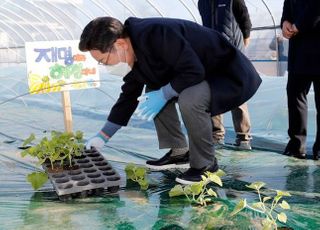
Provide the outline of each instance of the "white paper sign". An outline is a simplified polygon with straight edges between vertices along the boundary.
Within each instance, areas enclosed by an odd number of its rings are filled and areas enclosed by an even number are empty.
[[[32,94],[55,92],[68,90],[92,88],[100,86],[99,79],[99,75],[97,65],[97,61],[92,58],[89,52],[81,52],[78,48],[79,41],[75,40],[69,40],[65,41],[51,41],[29,42],[25,44],[29,91]]]

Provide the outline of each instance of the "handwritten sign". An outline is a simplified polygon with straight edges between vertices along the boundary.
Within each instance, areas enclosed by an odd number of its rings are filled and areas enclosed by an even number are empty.
[[[79,41],[75,40],[68,40],[66,41],[52,41],[30,42],[26,42],[25,46],[28,77],[29,92],[32,94],[55,92],[78,89],[82,89],[98,87],[100,86],[99,79],[99,75],[97,65],[97,61],[93,59],[89,53],[81,52],[78,48]]]

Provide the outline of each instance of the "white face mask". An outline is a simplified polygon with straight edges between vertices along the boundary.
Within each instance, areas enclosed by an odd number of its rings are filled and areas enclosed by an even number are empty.
[[[119,55],[118,51],[117,49],[118,60],[119,58],[120,62],[114,65],[108,65],[106,66],[108,74],[116,75],[122,77],[126,76],[132,69],[130,65],[126,62],[122,62]],[[124,52],[125,58],[126,56]]]
[[[106,68],[108,73],[112,75],[116,75],[122,77],[126,76],[132,69],[130,65],[128,63],[124,62],[120,62],[114,65],[107,65]]]

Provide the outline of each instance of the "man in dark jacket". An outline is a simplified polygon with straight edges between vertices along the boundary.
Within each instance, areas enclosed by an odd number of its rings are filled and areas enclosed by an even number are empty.
[[[249,44],[250,36],[250,32],[252,25],[244,0],[198,0],[198,6],[202,21],[204,26],[217,30],[228,40],[234,45],[242,51]],[[251,127],[249,113],[246,102],[238,107],[231,110],[232,117],[234,128],[236,135],[235,145],[240,149],[245,150],[250,150],[251,146],[250,142],[251,138],[250,131]],[[223,125],[223,114],[212,117],[213,125],[213,138],[215,143],[219,145],[224,144],[225,129]]]
[[[138,115],[145,119],[154,120],[156,126],[160,148],[170,148],[169,152],[163,157],[156,161],[148,161],[147,166],[154,169],[164,169],[184,167],[190,167],[187,171],[176,178],[177,182],[187,184],[198,182],[206,171],[215,172],[218,168],[213,148],[211,116],[222,113],[244,103],[255,93],[261,82],[260,78],[248,59],[217,32],[186,20],[159,18],[140,19],[136,18],[128,18],[123,25],[116,19],[109,17],[101,17],[90,22],[85,28],[81,36],[79,47],[81,51],[89,51],[93,57],[107,68],[111,73],[123,76],[124,82],[120,96],[110,112],[106,124],[99,133],[87,142],[86,148],[94,147],[101,148],[121,126],[126,126],[139,103],[138,99],[146,85],[146,91],[138,107]],[[189,138],[189,152],[186,139],[181,129],[175,105],[177,101]]]
[[[307,115],[307,95],[310,89],[312,83],[313,83],[317,113],[317,128],[316,139],[313,148],[313,153],[314,159],[318,159],[320,152],[320,132],[319,128],[320,122],[320,47],[320,0],[285,0],[284,3],[281,21],[283,36],[289,40],[288,71],[287,93],[288,103],[289,125],[288,132],[290,139],[285,150],[285,154],[299,158],[306,158]]]

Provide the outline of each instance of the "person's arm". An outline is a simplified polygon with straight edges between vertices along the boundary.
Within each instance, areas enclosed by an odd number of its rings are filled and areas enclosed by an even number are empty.
[[[137,98],[141,95],[143,88],[144,84],[136,81],[130,76],[134,73],[130,72],[124,79],[124,83],[122,87],[122,92],[119,98],[115,104],[112,108],[110,113],[106,122],[100,131],[96,135],[92,137],[87,141],[85,145],[86,149],[90,149],[94,147],[100,150],[109,140],[122,126],[126,126],[129,120],[136,108],[138,104]]]
[[[283,36],[288,39],[290,39],[296,32],[294,31],[292,22],[293,22],[292,14],[291,10],[292,10],[291,2],[289,0],[285,0],[283,7],[283,9],[280,26],[281,26]]]
[[[121,126],[108,121],[107,121],[104,126],[96,135],[92,137],[86,142],[85,147],[86,149],[90,149],[93,147],[95,147],[97,149],[101,149],[109,140],[112,136],[114,134],[121,128]]]
[[[121,86],[122,91],[117,101],[112,108],[110,113],[108,117],[108,121],[118,125],[121,126],[126,126],[130,118],[134,112],[139,102],[138,103],[138,98],[142,93],[142,89],[143,91],[144,84],[135,80],[136,79],[132,76],[136,73],[133,69],[127,76],[123,78],[124,82],[125,83]],[[109,135],[111,134],[106,133]]]
[[[318,0],[311,0],[306,4],[308,4],[305,9],[303,14],[298,18],[294,21],[295,31],[296,33],[301,32],[299,33],[310,32],[320,32],[320,1]]]
[[[293,21],[291,9],[290,0],[285,0],[283,6],[283,8],[281,20],[280,25],[282,29],[283,27],[283,23],[286,21],[291,23],[292,25]]]
[[[234,0],[233,3],[232,10],[233,8],[233,13],[238,24],[240,28],[243,35],[244,41],[245,39],[245,43],[249,41],[250,33],[252,26],[248,10],[244,1],[245,0]]]

